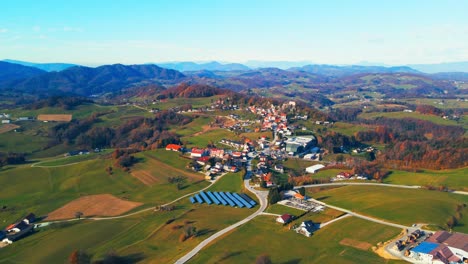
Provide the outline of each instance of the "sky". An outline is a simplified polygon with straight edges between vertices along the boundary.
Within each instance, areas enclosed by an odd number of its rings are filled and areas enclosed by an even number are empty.
[[[65,62],[92,65],[116,63],[131,64],[176,61],[202,61],[245,62],[250,60],[271,61],[307,61],[323,64],[349,64],[365,62],[394,65],[468,61],[468,0],[381,0],[282,0],[140,0],[71,0],[67,1],[35,0],[2,1],[0,12],[0,59],[12,59],[36,62]]]

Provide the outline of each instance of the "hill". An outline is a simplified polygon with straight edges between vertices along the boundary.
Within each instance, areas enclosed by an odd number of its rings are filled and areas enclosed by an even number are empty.
[[[1,61],[0,62],[0,82],[2,81],[6,81],[18,79],[27,78],[40,75],[46,73],[45,71],[35,68],[7,62]]]
[[[409,67],[403,66],[394,67],[372,66],[362,66],[356,65],[346,66],[326,65],[322,65],[315,64],[311,65],[307,65],[302,67],[296,67],[289,70],[296,71],[301,71],[328,76],[342,77],[356,74],[369,73],[420,73],[420,72]]]
[[[222,64],[218,62],[214,61],[213,62],[203,63],[200,64],[192,62],[184,62],[162,63],[157,63],[158,66],[165,68],[172,69],[180,71],[199,71],[203,70],[214,71],[239,71],[239,70],[243,71],[250,70],[250,68],[244,65],[237,63],[232,63]]]
[[[463,61],[465,62],[453,62],[434,64],[415,64],[407,65],[410,67],[423,72],[428,73],[452,72],[463,72],[467,73],[468,71],[468,61]]]
[[[113,92],[118,92],[125,88],[136,86],[141,86],[153,83],[167,83],[171,84],[180,80],[186,76],[175,70],[166,69],[153,65],[129,65],[115,64],[113,65],[107,65],[94,68],[79,66],[72,67],[60,72],[52,72],[29,78],[7,82],[0,83],[0,89],[4,90],[9,89],[17,92],[37,94],[38,95],[63,94],[75,94],[84,96],[88,96]]]
[[[6,62],[13,63],[36,68],[49,72],[54,71],[61,71],[74,66],[79,66],[75,64],[65,63],[37,63],[22,61],[16,60],[6,59],[2,61]]]

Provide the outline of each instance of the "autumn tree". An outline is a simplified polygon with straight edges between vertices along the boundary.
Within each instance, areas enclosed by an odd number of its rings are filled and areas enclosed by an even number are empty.
[[[91,257],[86,251],[82,250],[74,250],[70,255],[68,259],[68,262],[71,264],[90,264],[91,262]]]

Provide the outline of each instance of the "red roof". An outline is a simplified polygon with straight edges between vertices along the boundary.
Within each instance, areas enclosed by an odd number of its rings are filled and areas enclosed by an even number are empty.
[[[206,162],[209,161],[210,157],[206,156],[198,158],[198,161],[202,162]]]
[[[200,154],[202,154],[206,151],[204,149],[192,148],[191,153]]]
[[[288,214],[284,214],[280,216],[281,218],[285,223],[291,220],[292,219],[292,215]]]
[[[177,150],[177,151],[181,149],[181,146],[176,144],[169,144],[166,146],[166,150]]]

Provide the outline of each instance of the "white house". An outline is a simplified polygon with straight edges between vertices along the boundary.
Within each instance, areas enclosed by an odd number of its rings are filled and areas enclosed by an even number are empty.
[[[310,237],[312,234],[314,229],[315,229],[314,225],[312,221],[309,220],[307,221],[302,222],[300,226],[299,227],[295,229],[296,233],[302,234],[307,237]]]
[[[278,222],[284,224],[289,223],[293,218],[293,216],[288,214],[284,214],[276,218],[276,222]]]
[[[319,171],[321,169],[325,167],[323,164],[317,164],[306,168],[306,172],[309,173],[315,173]]]

